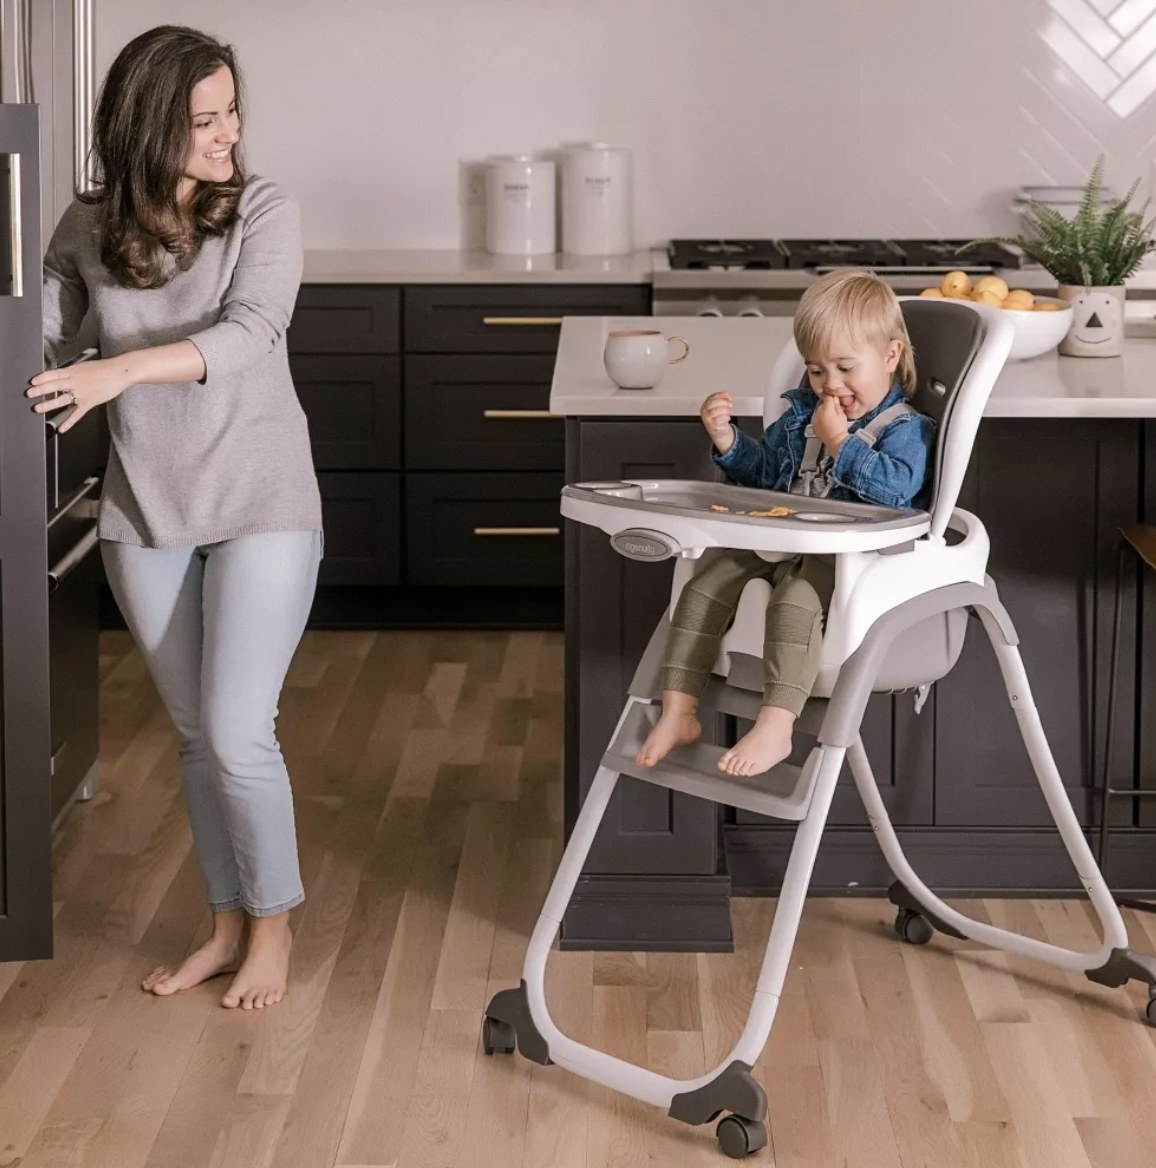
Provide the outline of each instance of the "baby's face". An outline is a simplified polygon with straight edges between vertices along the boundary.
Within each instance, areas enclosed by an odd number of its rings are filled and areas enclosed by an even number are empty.
[[[811,389],[818,395],[836,397],[849,421],[861,418],[878,406],[887,395],[893,384],[893,376],[901,355],[901,342],[892,340],[883,350],[862,341],[844,340],[834,345],[829,353],[807,355],[806,364]]]

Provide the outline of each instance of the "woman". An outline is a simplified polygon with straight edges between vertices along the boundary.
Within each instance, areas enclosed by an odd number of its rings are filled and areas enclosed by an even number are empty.
[[[240,153],[241,81],[231,48],[189,28],[165,26],[144,33],[122,49],[105,78],[92,127],[98,187],[69,206],[53,236],[45,262],[44,304],[46,357],[52,363],[72,344],[87,313],[98,328],[102,360],[42,372],[30,382],[37,413],[69,408],[61,433],[107,402],[112,445],[98,519],[102,553],[111,588],[178,732],[187,810],[214,920],[212,938],[175,968],[154,970],[141,985],[153,994],[168,995],[225,972],[236,972],[222,1005],[249,1009],[274,1004],[285,994],[291,942],[288,912],[303,900],[290,783],[274,730],[278,697],[311,606],[322,545],[320,503],[305,420],[291,381],[285,343],[302,265],[298,209],[272,181],[245,177]]]

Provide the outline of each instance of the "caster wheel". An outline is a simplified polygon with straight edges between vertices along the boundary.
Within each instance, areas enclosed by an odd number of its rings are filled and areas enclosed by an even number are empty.
[[[765,1147],[767,1143],[767,1133],[765,1124],[761,1121],[751,1120],[732,1114],[721,1120],[716,1129],[716,1136],[722,1151],[730,1158],[743,1158]]]
[[[1145,1014],[1147,1022],[1152,1026],[1156,1026],[1156,988],[1150,988],[1150,996],[1146,1007]]]
[[[928,943],[934,935],[934,928],[923,916],[909,909],[901,908],[897,915],[895,923],[895,930],[898,936],[908,944],[917,945],[923,945]]]
[[[486,1016],[483,1023],[483,1050],[486,1055],[501,1054],[511,1054],[516,1050],[515,1032],[509,1024]]]

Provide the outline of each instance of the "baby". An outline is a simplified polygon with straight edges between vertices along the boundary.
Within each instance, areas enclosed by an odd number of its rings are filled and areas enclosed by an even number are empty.
[[[818,497],[872,502],[898,508],[925,505],[935,424],[905,402],[916,386],[914,360],[899,303],[888,286],[869,272],[841,268],[817,280],[802,298],[792,326],[796,344],[805,361],[810,387],[786,391],[787,410],[756,441],[734,427],[732,399],[725,391],[709,395],[699,412],[715,447],[714,461],[739,485]],[[720,640],[732,620],[744,585],[753,578],[766,577],[773,585],[765,622],[763,703],[752,730],[720,758],[719,769],[734,776],[764,773],[791,754],[793,726],[814,686],[819,666],[823,622],[834,586],[834,556],[803,555],[768,563],[752,551],[713,549],[706,552],[676,603],[664,659],[662,714],[636,758],[639,764],[653,767],[673,749],[699,739],[698,701],[715,664]]]

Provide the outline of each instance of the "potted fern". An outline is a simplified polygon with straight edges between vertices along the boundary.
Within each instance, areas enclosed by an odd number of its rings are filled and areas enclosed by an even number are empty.
[[[1105,203],[1102,197],[1103,157],[1099,157],[1084,188],[1077,211],[1070,221],[1054,209],[1029,200],[1025,213],[1027,231],[1016,237],[1002,237],[1001,242],[1015,244],[1031,259],[1043,266],[1058,282],[1058,296],[1073,307],[1073,316],[1069,331],[1058,347],[1061,354],[1071,356],[1119,356],[1123,349],[1125,280],[1134,273],[1149,253],[1156,250],[1153,233],[1156,220],[1144,221],[1148,200],[1137,212],[1128,208],[1137,189],[1138,180],[1121,200]]]

